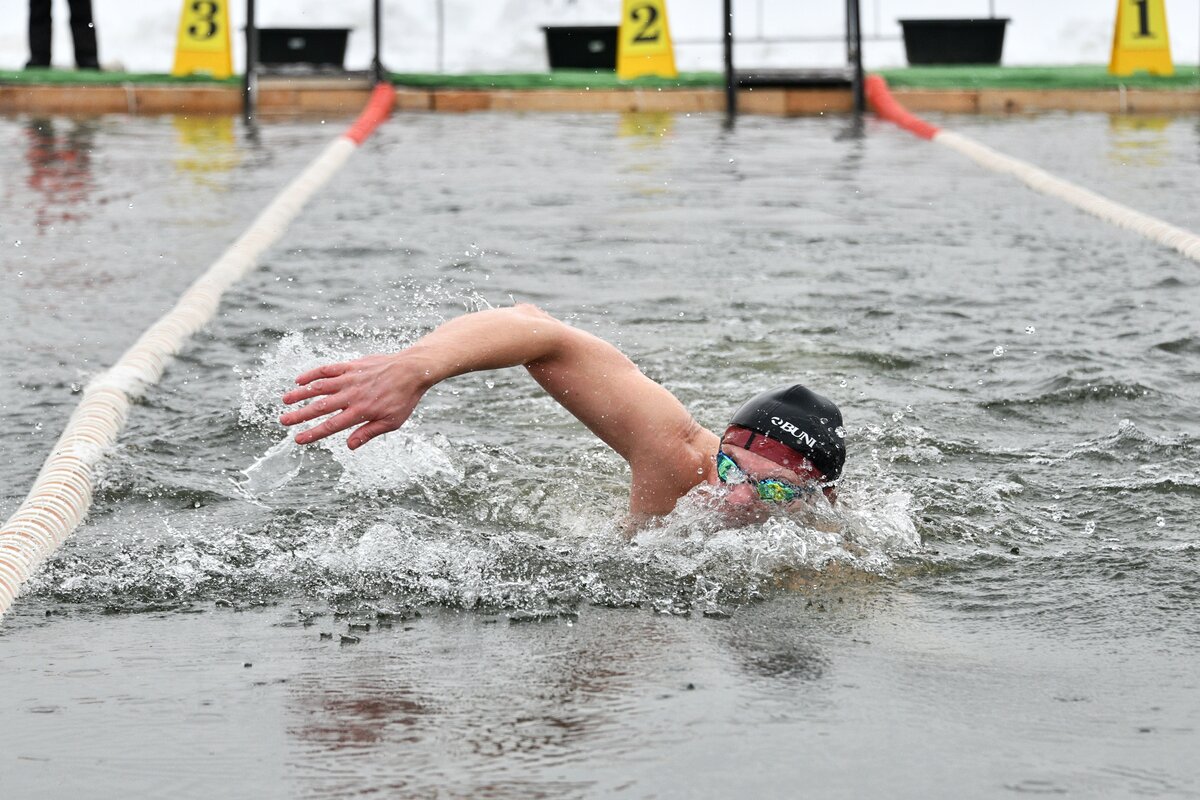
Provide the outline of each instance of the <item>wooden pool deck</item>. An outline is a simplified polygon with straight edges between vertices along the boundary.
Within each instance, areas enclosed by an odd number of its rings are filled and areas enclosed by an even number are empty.
[[[1172,79],[1141,75],[1123,79],[1108,76],[1100,66],[1075,67],[913,68],[880,71],[889,81],[898,100],[912,111],[998,114],[1055,111],[1081,111],[1115,113],[1200,113],[1200,69],[1180,66]],[[720,74],[688,73],[676,81],[649,79],[623,84],[608,74],[559,72],[509,75],[394,75],[397,111],[450,112],[642,112],[719,113],[725,109],[725,97]],[[239,80],[214,81],[116,73],[79,73],[51,70],[34,72],[0,72],[0,113],[59,114],[239,114],[243,106]],[[366,102],[370,86],[363,76],[262,78],[259,93],[259,115],[350,115],[358,112]],[[853,109],[850,89],[825,86],[793,87],[760,86],[739,89],[738,105],[740,113],[792,116],[844,113]]]

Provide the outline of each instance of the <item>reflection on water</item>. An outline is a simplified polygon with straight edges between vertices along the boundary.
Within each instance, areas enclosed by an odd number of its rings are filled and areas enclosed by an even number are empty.
[[[289,734],[297,743],[294,768],[318,798],[402,789],[414,796],[436,793],[452,797],[589,797],[610,781],[631,782],[646,751],[692,746],[698,735],[717,730],[726,741],[759,734],[764,723],[816,721],[828,714],[837,673],[824,643],[830,635],[851,636],[860,628],[862,605],[851,590],[849,603],[839,603],[836,593],[755,607],[742,622],[590,609],[575,621],[555,620],[517,624],[503,616],[454,615],[443,612],[359,634],[360,642],[343,646],[326,639],[329,656],[308,665],[288,683]],[[361,630],[367,615],[309,620],[305,631]],[[755,687],[741,699],[729,686]]]
[[[1109,159],[1111,163],[1122,166],[1160,167],[1168,163],[1172,154],[1167,131],[1175,117],[1165,115],[1111,114],[1109,118]]]
[[[410,620],[371,635],[379,638],[338,648],[339,674],[316,668],[290,681],[289,704],[294,723],[288,729],[299,745],[296,766],[310,777],[318,797],[387,789],[422,796],[439,790],[456,797],[572,797],[591,782],[563,778],[571,768],[601,753],[605,759],[622,759],[637,751],[640,743],[627,735],[634,721],[649,716],[640,705],[636,674],[668,660],[676,642],[668,630],[639,615],[614,615],[604,631],[566,621],[515,625],[504,618],[452,617],[442,613],[434,620]],[[346,751],[360,751],[365,768],[346,775],[333,767],[345,761]],[[378,659],[355,649],[378,643],[392,651],[383,670]],[[392,763],[377,756],[383,752],[403,753],[403,760]]]
[[[675,114],[668,112],[622,112],[619,117],[618,127],[617,131],[619,136],[637,139],[646,144],[650,144],[669,136],[673,127]]]
[[[86,118],[70,119],[32,118],[25,123],[26,144],[25,159],[28,169],[27,186],[34,194],[35,225],[42,236],[57,223],[85,220],[93,210],[88,205],[95,187],[91,166],[92,152],[97,123]]]
[[[216,115],[201,116],[175,115],[170,119],[178,137],[178,154],[173,162],[180,172],[188,175],[197,185],[223,190],[228,188],[228,182],[218,177],[235,169],[242,163],[243,155],[242,149],[237,145],[235,134],[235,121],[232,116]]]

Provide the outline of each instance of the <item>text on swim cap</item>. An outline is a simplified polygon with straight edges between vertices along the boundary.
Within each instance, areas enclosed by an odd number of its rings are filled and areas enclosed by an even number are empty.
[[[806,432],[799,429],[797,426],[778,417],[772,417],[770,422],[785,432],[793,435],[796,439],[812,448],[817,447],[817,442],[815,438]]]

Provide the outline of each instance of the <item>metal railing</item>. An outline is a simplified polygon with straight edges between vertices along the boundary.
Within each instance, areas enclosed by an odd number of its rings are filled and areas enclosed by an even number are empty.
[[[259,47],[259,33],[256,22],[256,8],[255,0],[246,0],[246,65],[243,81],[243,114],[248,119],[252,118],[257,107],[258,99]],[[381,58],[382,0],[373,0],[373,16],[372,27],[373,55],[370,70],[372,86],[385,80],[385,72]]]

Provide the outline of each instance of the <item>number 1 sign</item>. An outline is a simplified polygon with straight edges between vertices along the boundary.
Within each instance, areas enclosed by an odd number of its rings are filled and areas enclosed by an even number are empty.
[[[1145,70],[1156,75],[1172,75],[1173,71],[1165,10],[1164,0],[1119,0],[1109,70],[1110,74],[1121,76],[1130,75],[1137,70]]]

